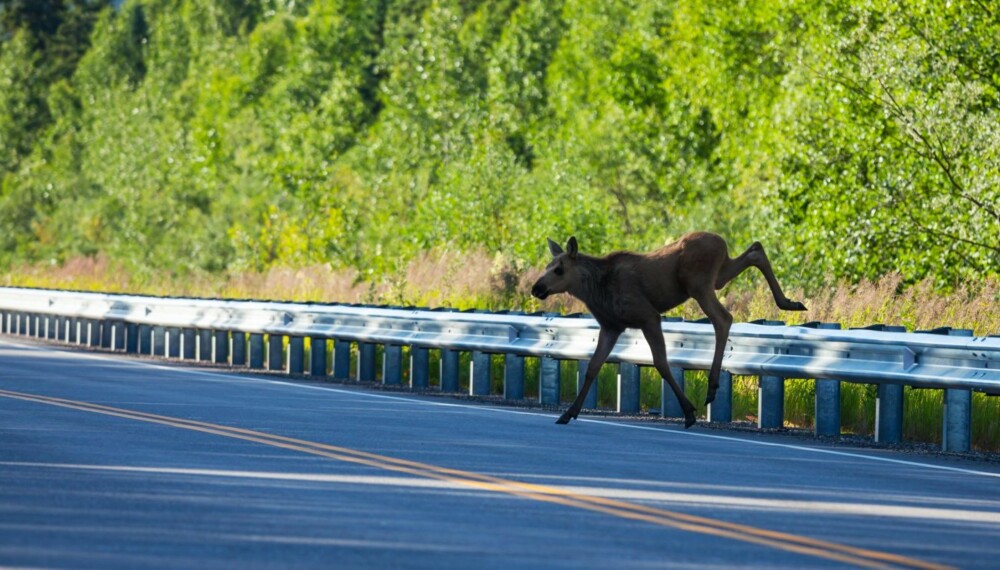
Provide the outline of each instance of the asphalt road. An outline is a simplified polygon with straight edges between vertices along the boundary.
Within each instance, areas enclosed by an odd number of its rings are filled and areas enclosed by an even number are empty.
[[[78,568],[306,568],[810,568],[814,567],[995,568],[1000,557],[1000,466],[967,460],[818,445],[787,437],[740,434],[696,426],[686,431],[672,425],[585,419],[557,427],[554,414],[472,404],[445,398],[390,394],[329,384],[291,382],[69,350],[0,338],[0,566]]]

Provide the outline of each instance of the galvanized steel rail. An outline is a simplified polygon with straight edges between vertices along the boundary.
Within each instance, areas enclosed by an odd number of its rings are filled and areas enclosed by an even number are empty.
[[[493,354],[504,355],[503,396],[512,399],[524,398],[524,357],[540,358],[539,402],[556,406],[560,400],[560,361],[586,362],[596,346],[598,324],[587,316],[532,315],[350,305],[153,297],[0,287],[0,333],[31,336],[134,353],[208,361],[252,368],[348,379],[352,349],[355,344],[356,379],[400,385],[405,377],[413,388],[429,388],[429,350],[440,350],[440,390],[459,392],[459,352],[472,353],[468,392],[473,395],[491,394],[490,359]],[[924,333],[907,333],[900,328],[879,326],[858,330],[840,330],[839,324],[817,323],[795,326],[763,322],[734,324],[728,340],[719,394],[707,412],[710,421],[731,422],[731,374],[759,376],[759,426],[782,427],[784,378],[816,379],[816,433],[823,435],[840,434],[840,381],[878,384],[877,441],[894,442],[902,438],[903,386],[945,390],[944,450],[969,450],[972,391],[1000,394],[1000,337],[973,337],[969,331],[944,328]],[[671,365],[682,382],[684,369],[709,369],[714,345],[714,331],[710,324],[664,319],[663,332]],[[648,347],[639,331],[626,331],[609,360],[619,365],[617,410],[626,414],[639,412],[639,367],[653,364]],[[667,417],[682,416],[671,394],[666,389],[661,412]],[[382,346],[382,375],[376,374],[376,347]],[[596,407],[596,390],[591,390],[586,407]],[[409,366],[404,372],[403,347],[407,347]],[[327,350],[332,342],[333,355],[328,359]],[[304,357],[308,338],[309,363]]]

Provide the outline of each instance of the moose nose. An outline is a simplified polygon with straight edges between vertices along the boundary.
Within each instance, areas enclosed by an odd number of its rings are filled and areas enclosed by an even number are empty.
[[[544,300],[548,295],[547,288],[540,283],[536,283],[532,288],[531,294],[539,299]]]

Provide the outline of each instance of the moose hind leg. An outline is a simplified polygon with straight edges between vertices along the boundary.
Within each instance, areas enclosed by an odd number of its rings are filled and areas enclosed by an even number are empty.
[[[705,403],[707,405],[714,401],[719,385],[719,379],[721,372],[721,364],[733,319],[731,314],[721,303],[713,291],[702,291],[693,296],[714,327],[715,337],[715,348],[708,378],[708,391]]]
[[[801,302],[789,300],[783,292],[781,287],[776,278],[765,251],[760,242],[754,242],[746,251],[736,258],[728,260],[721,268],[715,284],[715,289],[720,289],[738,275],[751,266],[757,267],[765,277],[777,305],[781,310],[798,311],[803,311],[807,309]]]
[[[685,416],[685,428],[688,428],[696,422],[695,407],[686,396],[673,376],[669,368],[662,331],[658,317],[656,320],[642,327],[643,333],[651,350],[654,366],[670,387],[680,404]]]

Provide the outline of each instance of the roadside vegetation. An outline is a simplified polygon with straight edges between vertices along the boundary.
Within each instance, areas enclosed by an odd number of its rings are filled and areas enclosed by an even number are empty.
[[[898,323],[912,330],[949,326],[1000,335],[1000,9],[983,0],[793,0],[700,2],[691,0],[247,0],[0,0],[0,281],[5,284],[178,295],[219,296],[533,310],[581,310],[564,299],[537,304],[523,286],[546,260],[545,238],[578,237],[585,253],[650,249],[697,228],[721,233],[734,251],[761,240],[787,292],[810,306],[805,315],[778,314],[758,276],[742,277],[724,293],[737,319],[800,319],[839,322],[845,327]],[[921,439],[940,438],[940,411],[934,391],[908,393],[906,429]],[[978,446],[1000,448],[1000,405],[977,395],[975,437]],[[860,433],[870,430],[873,405],[870,389],[845,390],[845,425]],[[801,426],[812,421],[808,383],[791,384],[786,394],[788,418]],[[754,380],[739,380],[736,412],[755,414]],[[698,318],[693,304],[677,315]]]

